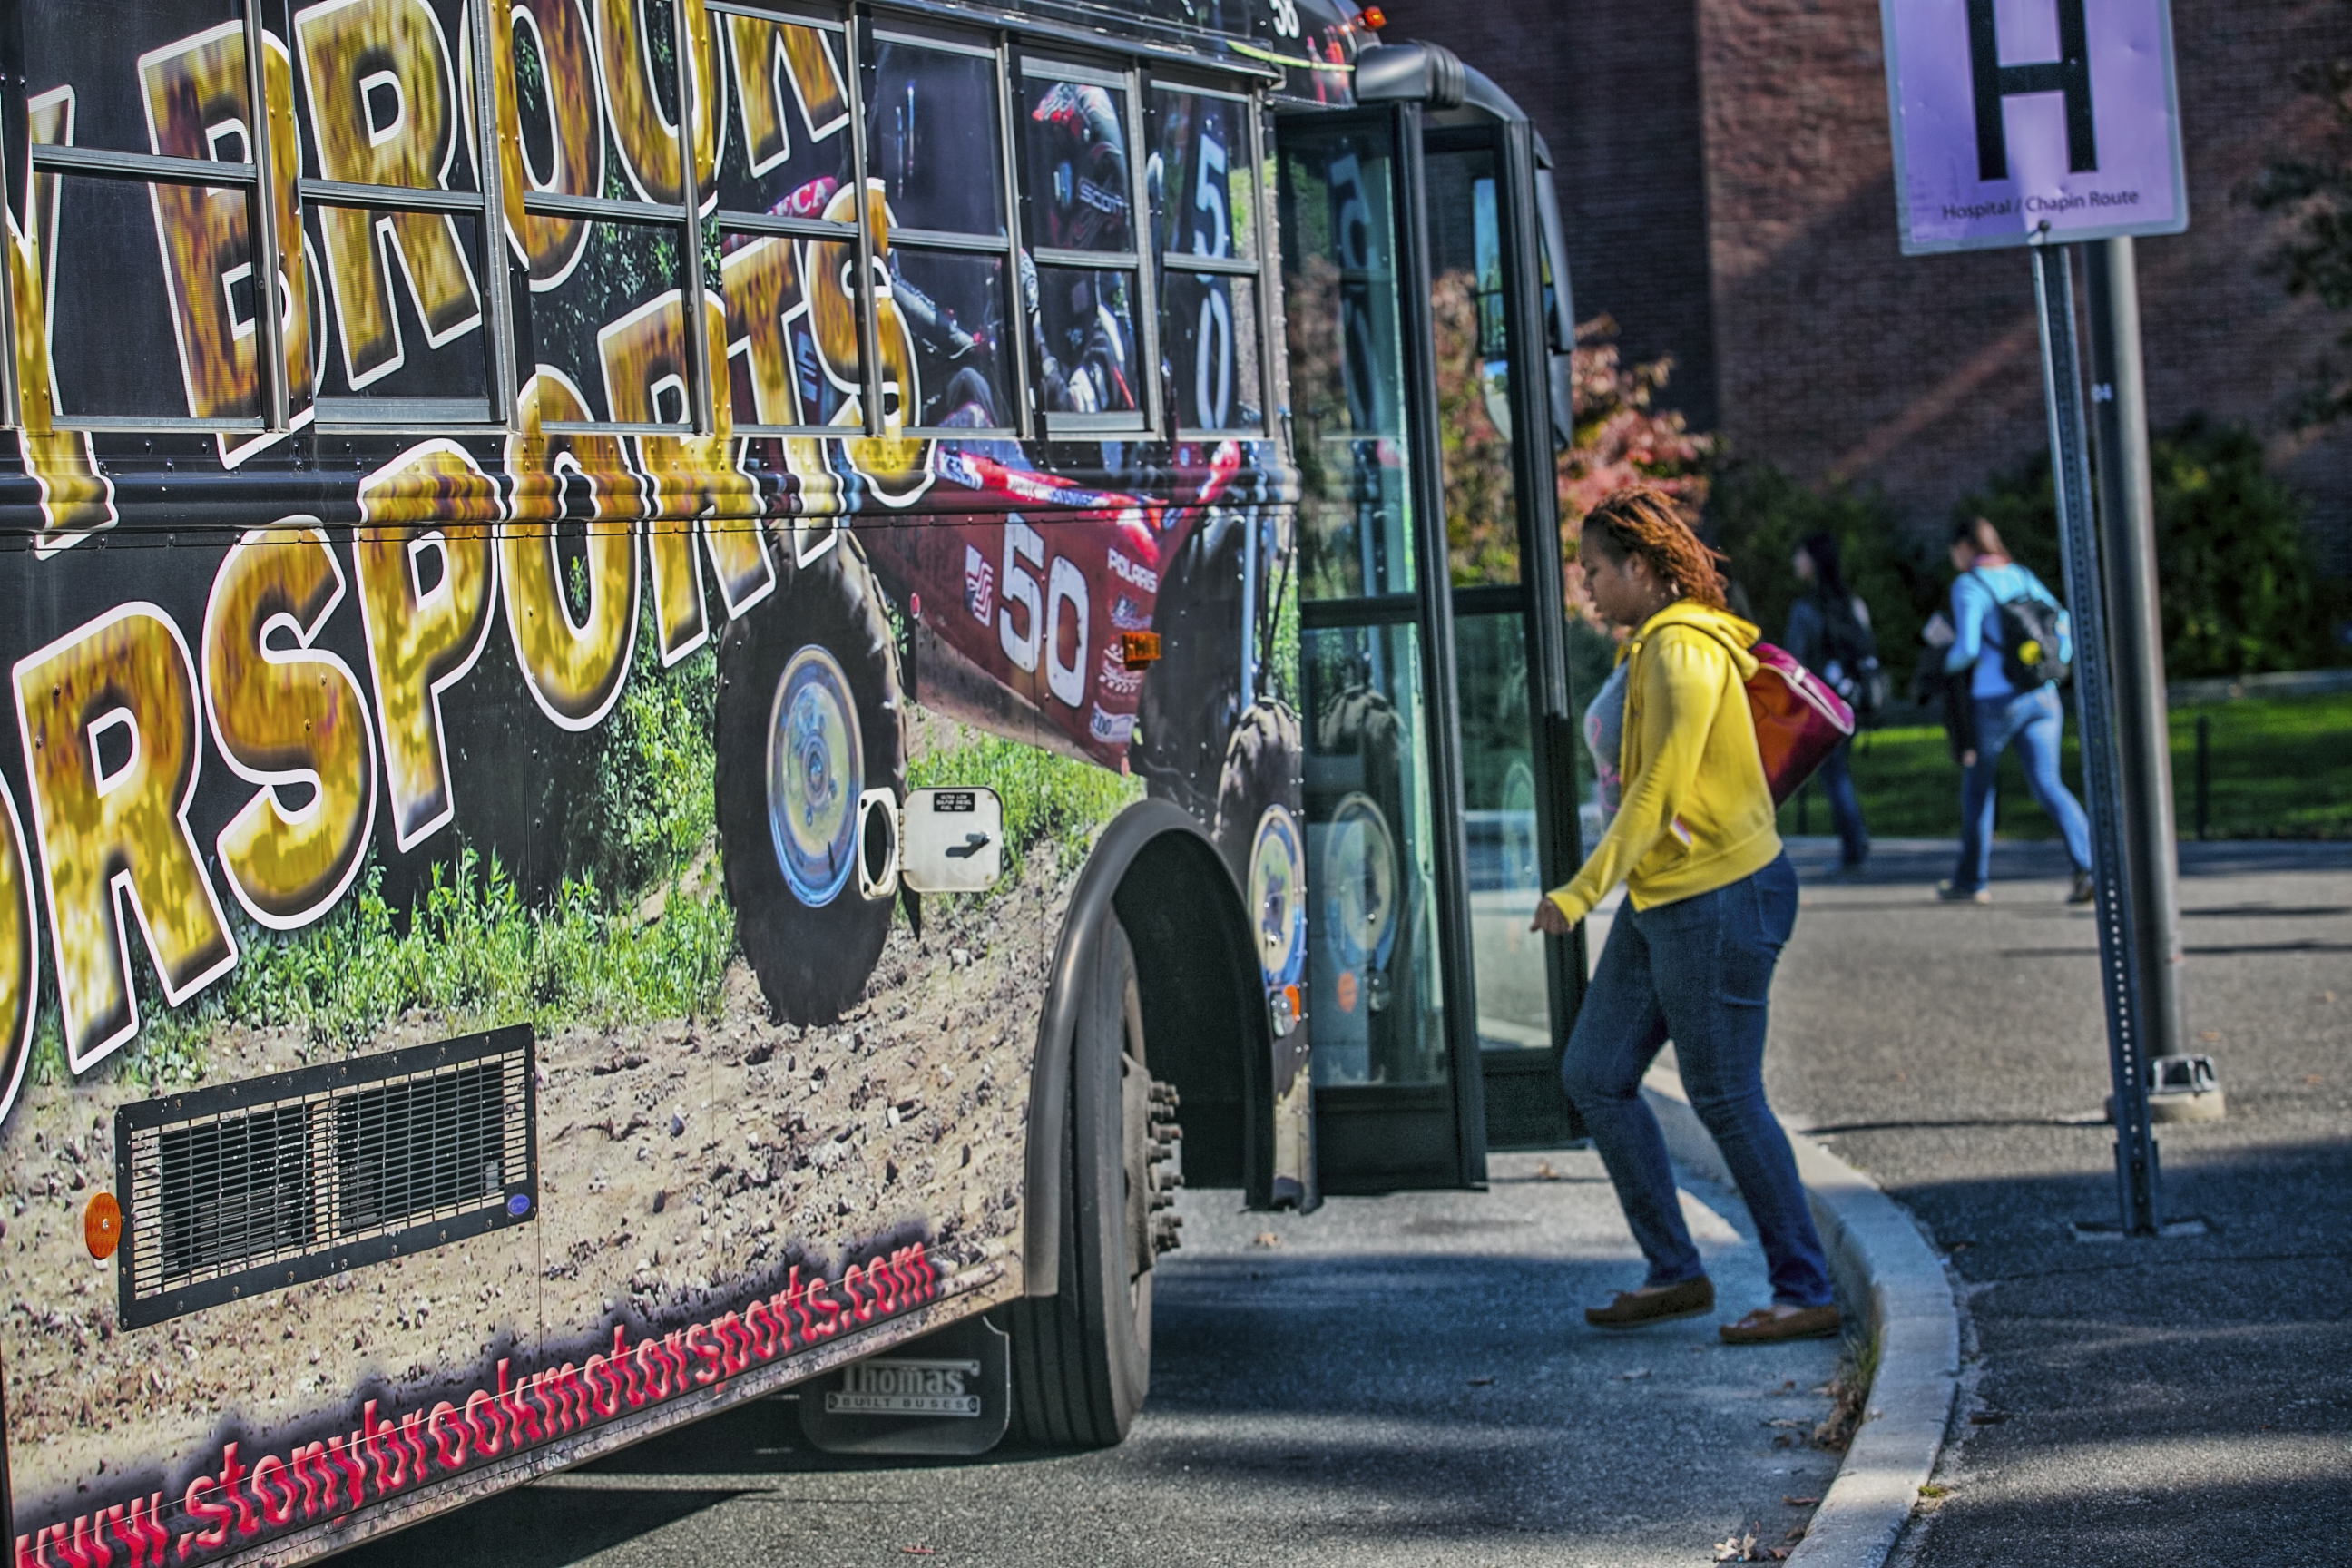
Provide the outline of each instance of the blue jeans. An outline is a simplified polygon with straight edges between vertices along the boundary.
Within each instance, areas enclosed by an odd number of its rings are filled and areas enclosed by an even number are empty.
[[[1865,864],[1869,854],[1869,840],[1853,786],[1850,768],[1851,740],[1841,742],[1822,761],[1817,772],[1829,805],[1836,832],[1841,841],[1843,866],[1848,869],[1857,869]]]
[[[1976,762],[1963,774],[1960,848],[1953,880],[1956,890],[1972,893],[1989,881],[1998,762],[2003,749],[2014,742],[2020,751],[2031,792],[2042,809],[2058,825],[2075,870],[2087,871],[2091,863],[2088,824],[2084,809],[2062,781],[2058,766],[2063,712],[2055,689],[2045,686],[2033,692],[1974,700]]]
[[[1630,1228],[1649,1264],[1646,1284],[1658,1287],[1700,1277],[1705,1270],[1683,1219],[1669,1159],[1656,1120],[1639,1095],[1643,1075],[1671,1036],[1691,1105],[1712,1134],[1748,1205],[1767,1258],[1774,1302],[1803,1308],[1832,1301],[1827,1265],[1785,1133],[1767,1105],[1759,1071],[1767,1034],[1769,985],[1780,952],[1794,928],[1799,896],[1797,876],[1784,855],[1755,874],[1714,891],[1639,911],[1624,904],[1615,919],[1563,1056],[1562,1079],[1607,1168]]]

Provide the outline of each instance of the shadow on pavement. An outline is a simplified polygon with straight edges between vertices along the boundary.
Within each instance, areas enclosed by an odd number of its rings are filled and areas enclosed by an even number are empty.
[[[335,1560],[350,1568],[411,1568],[419,1563],[454,1568],[561,1568],[726,1502],[737,1493],[723,1489],[630,1490],[593,1491],[522,1488],[360,1547]]]

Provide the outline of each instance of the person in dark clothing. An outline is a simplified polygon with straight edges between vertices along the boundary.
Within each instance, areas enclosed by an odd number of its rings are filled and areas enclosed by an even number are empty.
[[[1792,605],[1784,636],[1784,648],[1860,710],[1864,704],[1857,700],[1866,682],[1875,679],[1876,660],[1867,605],[1844,582],[1838,542],[1828,532],[1814,532],[1803,540],[1791,559],[1792,574],[1811,591]],[[1822,763],[1819,773],[1842,847],[1842,873],[1853,876],[1864,868],[1869,855],[1869,839],[1850,773],[1850,741],[1842,742]]]

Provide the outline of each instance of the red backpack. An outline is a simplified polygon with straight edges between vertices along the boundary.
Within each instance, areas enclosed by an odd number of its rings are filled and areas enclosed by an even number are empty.
[[[1792,796],[1832,750],[1854,732],[1854,716],[1847,702],[1788,652],[1760,640],[1748,650],[1759,666],[1745,683],[1764,774],[1776,807]]]

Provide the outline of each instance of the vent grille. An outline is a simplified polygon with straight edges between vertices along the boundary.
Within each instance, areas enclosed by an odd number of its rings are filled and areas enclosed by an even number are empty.
[[[535,1104],[532,1032],[523,1026],[129,1105],[117,1111],[118,1190],[127,1197],[119,1289],[124,1326],[139,1327],[219,1303],[428,1248],[535,1216]]]
[[[316,1233],[311,1207],[313,1168],[305,1107],[293,1105],[161,1131],[154,1139],[159,1153],[162,1273],[168,1278],[191,1278],[198,1272],[310,1246]]]

